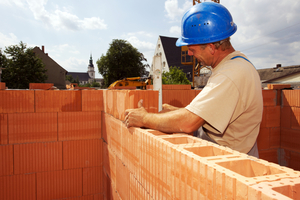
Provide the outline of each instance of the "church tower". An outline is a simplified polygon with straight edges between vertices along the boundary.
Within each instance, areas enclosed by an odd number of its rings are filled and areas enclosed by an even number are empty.
[[[92,58],[92,54],[91,54],[88,67],[88,72],[89,76],[93,79],[95,79],[95,74],[93,62]]]

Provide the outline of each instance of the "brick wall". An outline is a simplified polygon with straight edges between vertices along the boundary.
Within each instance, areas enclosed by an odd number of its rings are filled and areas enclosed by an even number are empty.
[[[123,123],[125,109],[136,108],[139,99],[144,99],[144,106],[150,112],[158,112],[157,91],[125,90],[91,90],[69,91],[19,90],[0,90],[0,199],[82,199],[90,200],[103,199],[275,199],[299,199],[300,177],[299,167],[300,141],[298,137],[300,124],[299,102],[300,94],[297,90],[263,90],[264,111],[258,143],[261,160],[246,155],[188,135],[180,134],[168,134],[148,129],[133,128],[127,129]],[[163,102],[182,107],[186,106],[200,91],[196,90],[177,90],[163,89]]]
[[[101,112],[103,109],[103,99],[102,91],[57,91],[35,90],[1,90],[0,95],[0,187],[0,199],[7,200],[18,200],[22,199],[35,200],[58,199],[82,199],[90,200],[103,199],[103,169],[102,165],[103,161],[102,156],[103,140],[101,134]]]
[[[281,118],[281,127],[280,125],[281,130],[280,139],[281,145],[280,164],[288,166],[297,170],[300,170],[300,90],[283,90],[281,95],[282,95]]]

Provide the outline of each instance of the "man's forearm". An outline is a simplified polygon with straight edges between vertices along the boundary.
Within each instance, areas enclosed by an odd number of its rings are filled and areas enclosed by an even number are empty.
[[[157,130],[164,132],[169,133],[181,132],[188,133],[192,132],[197,129],[204,124],[204,120],[192,113],[188,111],[184,108],[181,108],[176,110],[164,113],[159,114],[149,113],[145,115],[142,121],[144,127]]]

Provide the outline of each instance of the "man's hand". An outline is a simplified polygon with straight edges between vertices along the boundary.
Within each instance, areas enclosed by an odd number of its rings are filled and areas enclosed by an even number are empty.
[[[143,106],[143,100],[140,100],[138,103],[138,108],[134,109],[127,109],[125,112],[125,120],[124,122],[127,127],[127,128],[132,127],[143,127],[143,119],[148,112],[147,112]]]

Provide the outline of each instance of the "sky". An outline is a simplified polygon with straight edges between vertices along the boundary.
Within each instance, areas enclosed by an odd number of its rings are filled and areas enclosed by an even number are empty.
[[[151,66],[157,41],[159,36],[180,37],[181,32],[180,28],[182,16],[192,5],[193,0],[153,0],[149,1],[127,0],[111,0],[107,1],[91,0],[82,1],[74,0],[0,0],[0,47],[3,51],[6,47],[19,44],[22,40],[28,47],[45,46],[45,52],[61,66],[70,72],[86,72],[91,54],[92,56],[97,78],[101,78],[97,68],[96,62],[101,56],[105,55],[110,45],[114,39],[121,39],[126,40],[146,56],[147,63]],[[238,28],[236,33],[230,38],[235,49],[244,53],[258,69],[275,67],[277,63],[283,66],[300,65],[300,0],[219,0],[221,4],[229,10]]]

